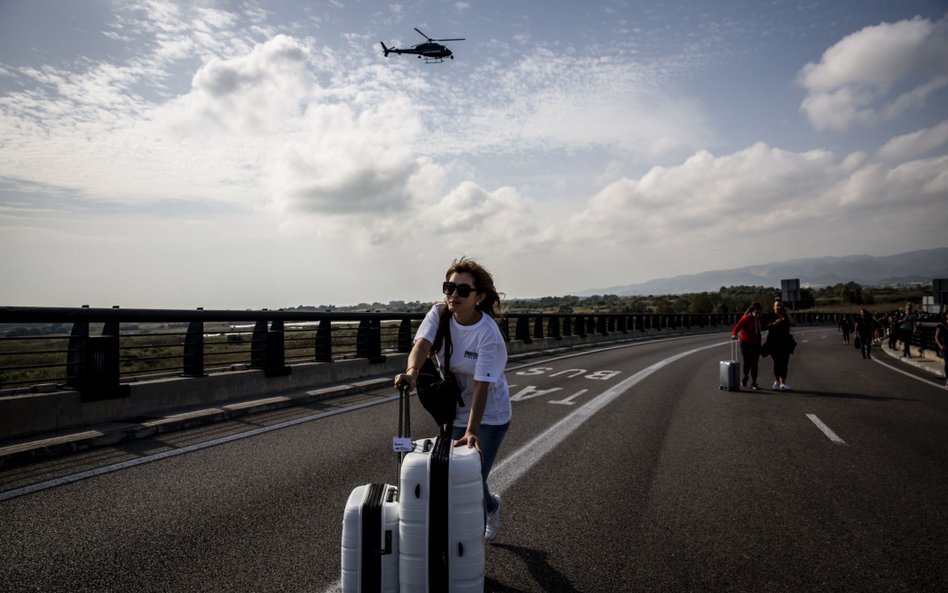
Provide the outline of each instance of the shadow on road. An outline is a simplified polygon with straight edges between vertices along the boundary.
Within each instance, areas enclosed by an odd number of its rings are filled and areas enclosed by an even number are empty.
[[[802,396],[807,397],[820,397],[850,399],[856,399],[874,401],[896,401],[917,402],[917,399],[885,396],[876,396],[864,394],[840,392],[833,392],[813,390],[797,389],[795,388],[790,391],[783,392],[764,389],[755,392],[753,391],[742,390],[736,393],[747,396],[762,397],[798,397]]]
[[[539,590],[550,593],[579,593],[566,576],[560,573],[549,564],[546,552],[507,544],[495,544],[491,547],[504,549],[511,552],[524,561],[531,575],[539,586]],[[526,593],[524,590],[509,586],[488,577],[485,581],[485,592],[492,593]]]
[[[874,401],[918,401],[917,399],[885,396],[874,396],[863,394],[836,392],[830,392],[811,390],[800,390],[782,394],[784,395],[799,395],[821,397],[828,397],[850,399],[858,399]]]

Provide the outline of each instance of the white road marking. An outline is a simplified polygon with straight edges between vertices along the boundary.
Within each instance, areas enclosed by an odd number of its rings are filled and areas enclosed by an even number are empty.
[[[582,389],[576,393],[562,400],[553,401],[547,402],[551,404],[569,405],[573,405],[576,403],[571,400],[573,400],[587,391],[587,389]]]
[[[849,445],[825,424],[814,414],[807,414],[806,416],[833,442],[840,445],[847,446]]]
[[[928,379],[924,377],[920,377],[891,365],[880,361],[876,356],[872,356],[873,361],[889,369],[926,384],[930,386],[942,386],[939,382]]]

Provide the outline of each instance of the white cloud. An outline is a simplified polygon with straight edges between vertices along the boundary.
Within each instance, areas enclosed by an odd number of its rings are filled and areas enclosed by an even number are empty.
[[[677,167],[656,167],[638,179],[625,178],[609,185],[592,198],[587,207],[562,230],[575,242],[609,241],[619,245],[678,248],[691,244],[715,245],[758,243],[765,249],[768,235],[792,232],[801,236],[832,237],[834,228],[840,225],[867,225],[881,210],[945,221],[939,205],[948,202],[946,156],[893,164],[869,161],[859,153],[841,159],[824,149],[797,153],[758,144],[733,154],[717,157],[702,150]],[[823,241],[817,249],[828,250],[830,244]]]
[[[934,127],[899,136],[888,141],[878,150],[877,156],[888,161],[903,162],[911,160],[948,145],[948,120],[945,120]]]
[[[817,129],[846,130],[856,126],[871,126],[881,121],[894,119],[911,110],[917,110],[932,100],[932,95],[948,85],[948,25],[944,19],[936,22],[918,18],[868,27],[846,37],[825,51],[819,63],[808,63],[799,73],[797,83],[809,90],[800,108]]]
[[[664,64],[646,65],[610,57],[579,56],[538,48],[522,56],[512,63],[492,64],[472,74],[469,84],[449,95],[449,102],[460,106],[465,118],[441,120],[438,140],[447,151],[518,153],[528,151],[583,150],[593,148],[620,149],[640,158],[654,160],[685,154],[706,143],[710,136],[710,125],[699,104],[669,90],[672,85],[663,77]]]

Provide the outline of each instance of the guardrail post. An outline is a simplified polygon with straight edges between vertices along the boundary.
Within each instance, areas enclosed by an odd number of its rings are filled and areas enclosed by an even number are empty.
[[[534,330],[533,337],[536,339],[544,339],[543,316],[541,315],[537,315],[534,322]]]
[[[515,340],[522,341],[527,344],[532,343],[532,339],[530,335],[529,326],[529,317],[525,315],[521,315],[517,317],[515,333]]]
[[[315,362],[332,362],[332,336],[331,321],[328,319],[320,319],[315,336]]]
[[[366,358],[372,363],[379,363],[383,362],[387,359],[381,355],[381,334],[380,321],[376,319],[363,319],[360,323],[357,333],[356,342],[356,356],[359,358]]]
[[[572,318],[568,315],[563,318],[563,327],[562,336],[569,337],[573,335]]]
[[[605,316],[600,314],[596,319],[595,332],[604,335],[608,334],[607,319]]]
[[[89,322],[77,321],[73,325],[67,348],[67,378],[66,382],[67,386],[78,389],[82,387],[83,379],[86,374],[85,363],[85,354],[89,337]]]
[[[203,321],[190,321],[185,338],[183,358],[183,375],[191,377],[200,377],[205,376],[204,367],[204,340]]]
[[[399,326],[398,337],[398,344],[397,348],[399,353],[410,353],[413,345],[412,342],[411,320],[406,318],[402,320]]]
[[[258,320],[255,324],[251,344],[251,367],[263,369],[265,377],[272,377],[289,375],[293,370],[285,364],[284,335],[284,322],[280,320],[273,321],[269,330],[265,320]]]
[[[583,338],[587,338],[587,329],[588,329],[585,317],[582,315],[577,315],[575,318],[575,333]]]
[[[81,402],[87,402],[126,397],[130,394],[130,388],[126,385],[121,385],[119,377],[120,366],[119,353],[119,326],[116,321],[105,324],[102,335],[89,337],[89,322],[75,322],[70,337],[67,355],[67,385],[79,390]]]
[[[559,340],[561,338],[559,317],[555,315],[550,317],[549,326],[549,337]]]

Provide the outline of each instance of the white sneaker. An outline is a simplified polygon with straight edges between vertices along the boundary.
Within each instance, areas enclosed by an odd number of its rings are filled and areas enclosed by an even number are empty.
[[[775,381],[772,386],[772,390],[775,391],[777,391],[780,387],[780,386],[779,382]]]
[[[492,496],[497,500],[497,507],[494,512],[488,513],[487,514],[485,530],[485,541],[494,541],[499,533],[500,525],[501,499],[500,495],[492,494]]]
[[[790,391],[790,389],[788,385],[786,384],[784,384],[780,386],[780,389],[783,391]]]

